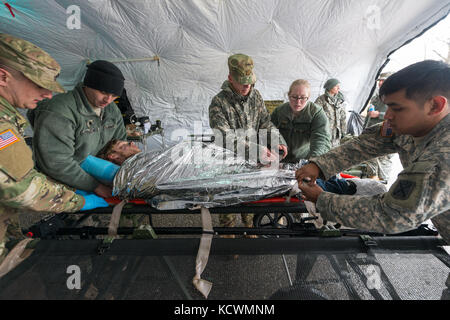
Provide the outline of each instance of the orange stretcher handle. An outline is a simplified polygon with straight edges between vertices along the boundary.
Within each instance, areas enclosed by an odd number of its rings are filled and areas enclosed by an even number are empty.
[[[355,178],[359,178],[360,177],[353,176],[348,174],[342,173],[340,173],[340,176],[345,179]]]
[[[110,197],[105,199],[106,202],[111,205],[115,205],[121,202],[121,200],[117,197]],[[131,199],[133,200],[128,200],[128,203],[130,203],[142,205],[146,205],[148,203],[144,200],[142,199]]]
[[[250,202],[253,203],[284,203],[286,202],[286,198],[282,197],[272,197],[274,198],[269,198],[261,200]],[[293,197],[291,197],[290,202],[295,203],[301,202],[302,201],[297,198]]]

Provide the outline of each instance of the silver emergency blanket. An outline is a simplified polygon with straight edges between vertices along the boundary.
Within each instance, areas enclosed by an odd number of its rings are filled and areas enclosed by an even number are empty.
[[[165,151],[142,152],[126,160],[119,170],[114,179],[113,194],[122,199],[144,199],[154,207],[161,210],[193,208],[200,205],[206,208],[221,206],[229,206],[260,199],[288,194],[296,183],[295,174],[295,168],[302,165],[288,167],[282,164],[276,166],[264,167],[259,164],[237,157],[230,151],[214,144],[195,141],[188,141],[179,143]]]

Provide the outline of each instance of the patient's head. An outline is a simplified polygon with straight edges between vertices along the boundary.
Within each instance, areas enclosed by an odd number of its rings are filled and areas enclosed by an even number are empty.
[[[137,145],[132,142],[125,141],[116,139],[112,139],[106,146],[102,148],[97,155],[97,157],[110,161],[116,164],[121,165],[125,160],[141,151]]]

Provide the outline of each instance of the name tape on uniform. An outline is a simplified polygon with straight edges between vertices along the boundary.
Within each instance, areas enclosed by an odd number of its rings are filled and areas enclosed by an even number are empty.
[[[21,140],[15,135],[11,129],[9,129],[5,131],[0,133],[0,150],[1,150]]]

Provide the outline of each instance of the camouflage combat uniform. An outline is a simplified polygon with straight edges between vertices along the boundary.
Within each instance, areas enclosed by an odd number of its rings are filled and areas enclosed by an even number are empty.
[[[248,96],[244,97],[234,92],[228,80],[223,83],[221,92],[213,98],[209,108],[209,120],[211,128],[220,130],[224,137],[234,139],[235,143],[245,143],[245,130],[252,129],[257,133],[262,129],[264,129],[276,136],[275,141],[279,141],[279,144],[287,145],[285,141],[274,124],[270,121],[270,116],[265,106],[264,101],[260,93],[253,87]],[[240,132],[235,130],[237,129],[244,129]]]
[[[366,167],[366,173],[368,177],[376,176],[385,181],[389,181],[389,174],[391,170],[393,154],[385,155],[385,156],[370,160],[363,163]],[[369,127],[375,124],[383,122],[384,116],[387,109],[387,105],[385,105],[377,93],[376,93],[372,99],[371,98],[370,104],[374,106],[374,109],[380,113],[378,118],[371,118],[367,115],[365,127]]]
[[[364,126],[367,127],[383,122],[385,113],[386,113],[387,109],[387,105],[384,104],[379,95],[377,91],[370,101],[370,104],[374,106],[375,111],[379,111],[379,116],[376,118],[372,118],[368,116],[367,120],[367,124]]]
[[[316,206],[322,217],[329,221],[335,221],[350,227],[384,233],[397,233],[407,231],[416,227],[426,220],[431,219],[443,238],[450,244],[450,203],[449,199],[450,187],[450,179],[449,175],[450,167],[449,147],[450,143],[450,115],[448,115],[423,138],[415,139],[409,135],[403,135],[388,137],[382,136],[382,123],[366,129],[360,136],[320,157],[310,159],[319,166],[326,179],[338,172],[362,161],[390,153],[398,152],[404,169],[399,175],[397,180],[387,193],[370,197],[364,196],[344,196],[326,192],[322,192],[318,198]]]
[[[266,129],[279,134],[280,144],[286,144],[276,128],[270,121],[270,117],[260,93],[256,89],[252,88],[248,96],[244,97],[234,92],[229,81],[225,81],[221,87],[222,91],[212,99],[209,109],[209,119],[211,128],[221,130],[223,137],[234,139],[235,143],[241,143],[245,144],[245,137],[240,135],[234,129],[255,129],[256,133],[260,129]],[[222,226],[235,226],[235,214],[220,214],[219,219]],[[252,225],[253,214],[241,214],[243,221],[246,226]]]
[[[331,135],[331,148],[333,148],[340,145],[340,140],[346,135],[347,129],[346,111],[343,103],[344,103],[343,95],[339,93],[334,97],[327,92],[320,96],[316,99],[315,103],[323,108],[328,118]]]
[[[234,91],[230,82],[226,80],[221,87],[222,91],[213,98],[209,108],[209,121],[211,129],[219,129],[224,138],[233,140],[235,148],[237,144],[246,144],[246,136],[244,131],[250,129],[254,129],[257,134],[260,129],[265,129],[273,134],[275,141],[279,141],[279,145],[287,145],[276,127],[271,123],[269,114],[265,106],[264,101],[260,93],[253,87],[247,96],[242,96]],[[243,79],[253,85],[256,79],[253,73],[253,62],[250,57],[243,55],[236,55],[230,57],[229,62],[230,73],[233,77],[233,72],[240,72]],[[226,214],[218,216],[222,226],[235,226],[235,214]],[[252,226],[253,214],[241,214],[243,221],[246,226]],[[233,69],[230,63],[235,56],[237,57],[237,67]],[[235,131],[238,129],[243,129],[242,132]]]
[[[58,213],[63,211],[72,212],[78,211],[84,206],[84,199],[65,186],[54,182],[35,170],[31,149],[27,146],[23,135],[28,122],[5,98],[0,97],[0,241],[0,264],[9,252],[4,245],[11,240],[23,239],[23,235],[20,229],[18,215],[20,209]],[[0,63],[22,72],[24,76],[40,86],[56,92],[63,90],[55,80],[60,70],[60,66],[44,51],[28,42],[5,34],[0,34]]]

